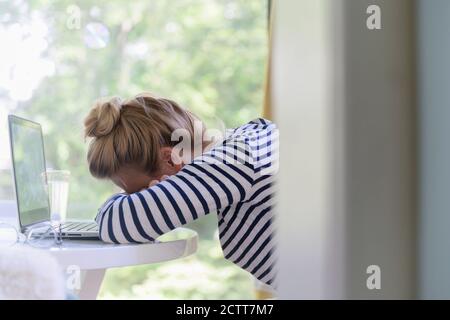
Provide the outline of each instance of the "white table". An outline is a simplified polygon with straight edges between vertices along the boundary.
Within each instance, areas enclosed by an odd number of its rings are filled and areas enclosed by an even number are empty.
[[[96,299],[105,274],[106,270],[110,268],[115,268],[162,262],[182,258],[194,254],[197,250],[198,236],[196,232],[189,229],[182,228],[178,228],[159,238],[157,243],[119,245],[109,244],[105,244],[100,241],[70,240],[64,240],[62,246],[55,246],[47,250],[57,259],[61,266],[67,271],[70,266],[75,266],[83,271],[83,276],[81,289],[78,293],[80,299]]]
[[[111,244],[107,244],[100,241],[76,240],[64,240],[62,246],[53,245],[52,247],[40,250],[48,250],[57,260],[61,266],[65,270],[71,267],[75,267],[82,271],[81,287],[77,294],[81,299],[96,299],[107,268],[113,268],[156,263],[168,261],[186,257],[193,254],[197,251],[198,241],[198,236],[196,232],[192,230],[184,228],[178,228],[157,239],[156,243],[119,245]],[[17,219],[15,211],[15,204],[10,201],[0,201],[0,220],[15,225],[17,224]]]
[[[107,244],[100,241],[76,240],[64,240],[62,245],[59,246],[55,245],[47,249],[41,250],[48,250],[57,260],[63,269],[69,273],[78,268],[81,272],[81,286],[80,290],[75,292],[81,299],[96,299],[102,283],[106,270],[112,268],[149,264],[163,262],[186,257],[193,254],[197,251],[198,241],[198,236],[196,232],[185,228],[178,228],[160,237],[157,242],[145,244],[129,244],[123,245]]]
[[[196,232],[185,228],[178,228],[159,238],[158,242],[146,244],[132,244],[122,245],[106,244],[99,241],[75,240],[64,240],[61,246],[54,246],[47,250],[56,258],[61,266],[65,270],[70,270],[74,267],[82,271],[81,290],[77,292],[80,299],[96,299],[102,283],[106,270],[112,268],[149,264],[163,262],[186,257],[193,254],[197,251],[198,241],[198,236]]]

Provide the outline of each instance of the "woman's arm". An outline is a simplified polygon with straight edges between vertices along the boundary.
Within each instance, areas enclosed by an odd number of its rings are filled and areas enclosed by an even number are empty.
[[[111,198],[103,205],[98,214],[96,220],[100,228],[100,237],[104,242],[119,243],[139,243],[153,241],[159,236],[209,213],[218,210],[247,199],[253,184],[254,171],[251,165],[247,163],[217,161],[214,155],[207,153],[202,157],[185,166],[175,175],[143,191],[127,195],[122,193]]]

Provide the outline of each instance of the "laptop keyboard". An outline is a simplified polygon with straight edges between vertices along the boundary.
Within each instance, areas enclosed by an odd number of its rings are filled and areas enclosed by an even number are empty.
[[[64,232],[84,232],[88,231],[93,232],[98,232],[98,226],[96,222],[66,222],[61,225],[61,231]]]

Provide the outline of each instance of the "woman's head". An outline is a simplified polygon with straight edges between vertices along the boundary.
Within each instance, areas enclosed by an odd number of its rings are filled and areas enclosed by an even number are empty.
[[[160,98],[145,93],[128,100],[123,100],[117,97],[97,100],[85,120],[85,136],[91,138],[87,157],[91,174],[98,178],[108,178],[128,192],[135,192],[147,186],[150,180],[158,179],[162,175],[172,175],[181,169],[181,165],[173,162],[171,153],[172,149],[178,142],[171,139],[172,132],[177,129],[186,129],[193,137],[194,121],[199,121],[193,114],[181,107],[175,102],[168,99]]]

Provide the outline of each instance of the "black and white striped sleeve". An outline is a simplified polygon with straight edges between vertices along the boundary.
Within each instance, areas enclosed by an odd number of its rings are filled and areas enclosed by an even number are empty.
[[[229,206],[247,199],[253,184],[254,176],[254,169],[247,163],[216,161],[213,154],[207,154],[199,160],[195,160],[186,166],[175,175],[143,191],[131,194],[119,194],[109,199],[99,211],[96,220],[99,225],[101,239],[106,242],[115,243],[140,243],[153,241],[161,235],[171,230],[186,224],[204,215]]]

